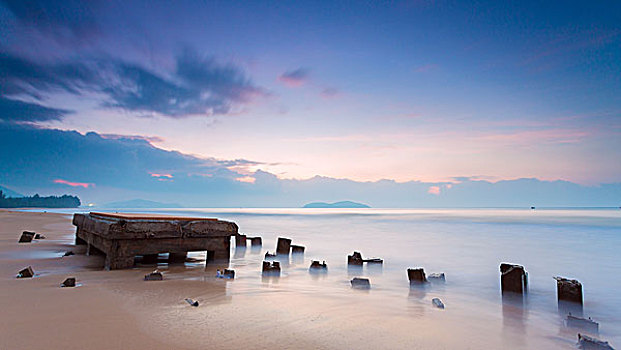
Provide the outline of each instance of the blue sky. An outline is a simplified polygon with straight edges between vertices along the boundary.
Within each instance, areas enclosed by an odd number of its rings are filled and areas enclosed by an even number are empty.
[[[621,182],[621,4],[617,2],[499,2],[495,1],[299,2],[90,1],[1,1],[0,6],[0,119],[6,129],[22,127],[96,133],[109,141],[124,138],[146,140],[150,145],[196,158],[220,162],[236,182],[251,185],[267,172],[281,181],[303,180],[319,176],[365,182],[387,179],[399,182],[456,183],[455,177],[475,177],[492,182],[524,178],[548,181],[564,180],[588,186]],[[146,174],[169,174],[175,182],[182,167],[154,165],[141,170]],[[96,183],[95,178],[65,175],[67,183]],[[51,174],[30,187],[56,180]]]

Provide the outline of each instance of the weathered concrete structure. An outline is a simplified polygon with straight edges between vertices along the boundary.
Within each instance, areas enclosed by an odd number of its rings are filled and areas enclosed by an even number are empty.
[[[243,247],[243,248],[247,247],[247,236],[242,234],[237,234],[235,237],[236,247]]]
[[[106,255],[105,264],[105,269],[119,269],[133,267],[135,255],[150,257],[160,253],[170,253],[171,260],[184,260],[188,251],[207,251],[207,261],[228,261],[230,256],[230,248],[231,236],[236,236],[238,232],[238,227],[235,223],[214,219],[204,218],[140,214],[102,213],[92,212],[88,214],[74,214],[73,223],[77,227],[76,234],[76,244],[87,244],[87,255],[99,251]]]
[[[502,293],[509,292],[520,294],[524,294],[527,292],[528,280],[528,275],[523,266],[513,264],[503,263],[500,265],[501,279],[501,289]]]
[[[263,261],[262,266],[262,272],[263,276],[280,276],[281,272],[280,262],[276,261],[271,262],[267,261]]]
[[[28,243],[32,242],[32,241],[36,235],[36,232],[24,231],[23,232],[18,241],[18,243]]]
[[[371,287],[369,279],[365,278],[361,278],[355,277],[350,281],[352,286],[352,288],[361,289],[370,289]]]

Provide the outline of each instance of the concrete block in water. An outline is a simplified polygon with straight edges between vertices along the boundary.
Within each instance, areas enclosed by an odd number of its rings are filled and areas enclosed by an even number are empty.
[[[311,261],[311,264],[309,268],[311,270],[327,270],[327,265],[324,260],[321,264],[319,261],[313,261],[315,260]]]
[[[65,280],[61,285],[61,287],[75,287],[76,283],[76,278],[74,277],[69,277],[65,279]]]
[[[32,242],[32,241],[36,235],[36,232],[24,231],[23,232],[18,241],[18,243],[28,243]]]
[[[361,254],[362,253],[354,251],[352,255],[349,255],[347,261],[349,266],[350,265],[363,265],[363,259]]]
[[[606,341],[599,340],[599,339],[578,333],[578,345],[580,349],[604,350],[614,350],[612,346]]]
[[[244,247],[244,249],[247,245],[247,236],[242,234],[237,234],[235,237],[236,247]]]
[[[366,262],[368,264],[383,264],[383,260],[379,258],[373,258],[369,259],[363,259],[363,262]]]
[[[580,317],[573,316],[570,312],[567,317],[565,321],[567,327],[574,328],[578,328],[593,333],[599,333],[599,323],[594,321],[590,317],[587,319]]]
[[[285,238],[278,238],[277,244],[276,253],[280,255],[289,255],[291,246],[291,239]]]
[[[429,282],[445,282],[445,274],[443,273],[432,273],[428,275],[427,278]]]
[[[275,258],[277,255],[274,253],[270,253],[268,250],[265,254],[265,259],[271,258]]]
[[[427,282],[427,279],[423,268],[408,268],[407,271],[408,277],[410,284],[423,283]]]
[[[36,233],[34,237],[34,239],[45,239],[47,238],[43,235],[38,233]]]
[[[438,298],[433,298],[432,300],[432,304],[436,307],[442,309],[446,308],[442,301]]]
[[[75,255],[73,251],[68,251],[64,253],[63,256],[63,257],[72,256],[70,255]]]
[[[355,277],[350,281],[352,286],[352,288],[361,289],[370,289],[371,286],[370,283],[369,279],[365,278],[361,278]]]
[[[18,272],[17,276],[15,277],[20,278],[31,278],[34,276],[34,272],[31,266],[25,268]]]
[[[262,246],[262,238],[260,237],[247,237],[247,239],[249,239],[251,243],[251,246],[255,247],[256,246]]]
[[[563,301],[577,303],[582,305],[583,301],[582,284],[576,280],[572,280],[562,277],[553,277],[557,282],[557,297],[559,302]]]
[[[525,271],[523,266],[514,264],[501,263],[500,267],[501,277],[501,289],[502,293],[508,292],[512,292],[518,294],[523,294],[527,292],[528,278],[527,272]]]
[[[303,254],[305,250],[305,247],[303,246],[295,245],[291,245],[291,250],[292,254]]]
[[[154,271],[144,276],[144,280],[146,281],[150,281],[163,280],[163,276],[162,273],[157,270]]]
[[[280,276],[281,271],[280,264],[278,261],[268,262],[270,261],[263,261],[262,270],[262,274],[265,276]]]

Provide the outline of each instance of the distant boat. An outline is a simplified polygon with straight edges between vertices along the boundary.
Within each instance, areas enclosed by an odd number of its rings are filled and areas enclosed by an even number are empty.
[[[531,210],[535,210],[536,209],[535,206],[531,206],[530,208]]]

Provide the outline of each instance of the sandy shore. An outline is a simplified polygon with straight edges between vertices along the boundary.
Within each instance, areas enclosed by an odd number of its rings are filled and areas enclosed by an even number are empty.
[[[452,309],[439,311],[431,307],[424,292],[407,291],[395,296],[379,288],[370,292],[351,291],[348,276],[335,276],[330,279],[310,279],[306,282],[285,276],[278,280],[263,281],[260,276],[260,261],[240,260],[236,268],[246,268],[233,282],[214,278],[216,266],[205,268],[202,264],[191,265],[163,266],[165,281],[145,282],[141,278],[154,267],[145,266],[126,270],[104,271],[102,257],[84,255],[82,249],[73,245],[74,228],[70,216],[48,213],[0,211],[0,308],[2,312],[0,324],[0,349],[199,349],[208,348],[225,349],[238,348],[263,349],[272,348],[339,349],[346,348],[439,349],[492,348],[559,348],[559,341],[533,328],[525,338],[523,325],[514,326],[499,322],[498,308],[493,305],[469,305],[454,299]],[[44,234],[48,238],[29,244],[16,244],[23,229]],[[34,279],[15,279],[17,271],[31,265],[37,274]],[[59,284],[68,276],[75,276],[80,286],[76,288],[60,288]],[[189,297],[201,302],[198,308],[191,307],[182,300]],[[75,256],[61,257],[68,249],[77,252]],[[513,311],[502,309],[504,318]],[[570,348],[573,342],[560,342]],[[386,303],[387,297],[399,302]],[[306,267],[298,267],[301,276]],[[303,289],[299,288],[301,282],[307,283]]]

